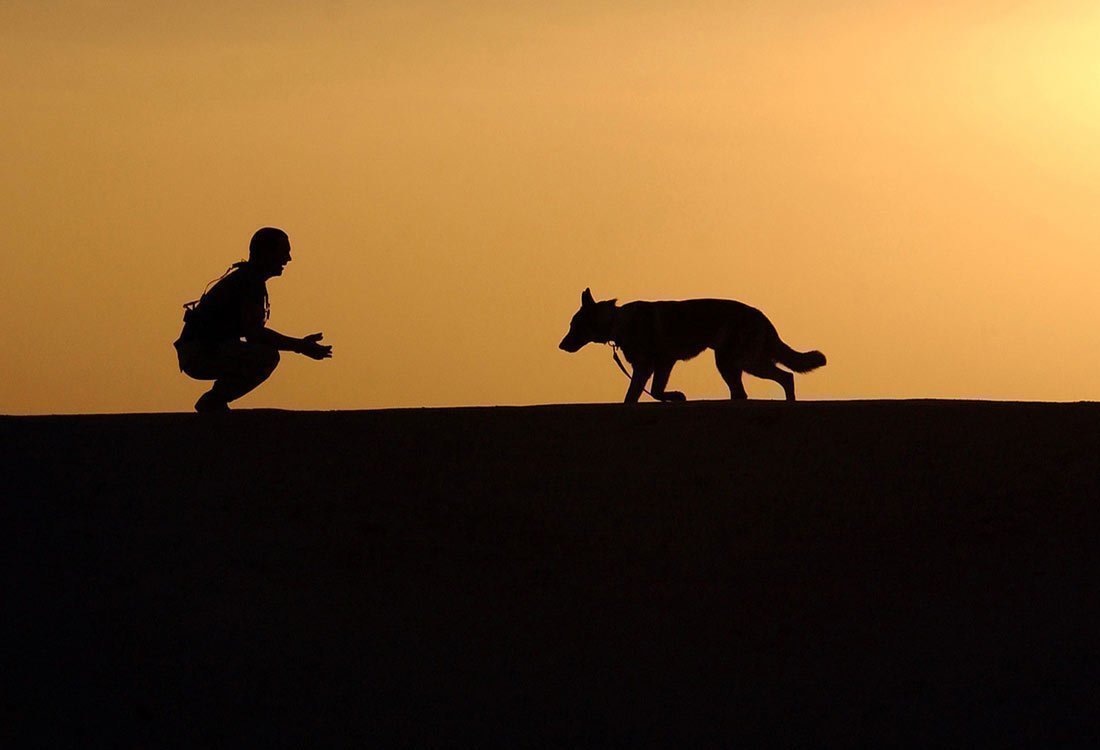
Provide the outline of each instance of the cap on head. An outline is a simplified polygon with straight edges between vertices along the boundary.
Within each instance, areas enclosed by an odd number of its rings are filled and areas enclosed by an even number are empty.
[[[274,227],[263,227],[254,233],[249,244],[249,261],[261,261],[281,252],[285,252],[289,245],[288,235],[282,230]]]

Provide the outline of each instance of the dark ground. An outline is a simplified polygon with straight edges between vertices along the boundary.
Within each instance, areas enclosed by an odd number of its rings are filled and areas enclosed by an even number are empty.
[[[245,411],[226,416],[148,415],[0,418],[2,607],[3,747],[326,746],[354,743],[372,747],[845,746],[1097,746],[1100,699],[1100,405],[951,402],[704,403],[312,413]]]

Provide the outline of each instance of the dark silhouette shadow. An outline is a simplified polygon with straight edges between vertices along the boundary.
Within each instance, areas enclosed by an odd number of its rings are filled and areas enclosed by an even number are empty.
[[[778,362],[796,373],[808,372],[826,364],[826,357],[819,351],[797,352],[781,340],[774,326],[762,312],[736,301],[715,299],[646,302],[638,301],[618,306],[615,299],[596,302],[588,288],[581,295],[581,307],[573,317],[568,331],[558,347],[572,354],[589,343],[611,344],[616,350],[615,361],[622,367],[617,354],[619,348],[634,368],[624,402],[636,402],[644,391],[660,401],[683,401],[687,399],[682,392],[665,390],[676,361],[691,359],[709,348],[714,350],[716,365],[734,400],[748,398],[742,383],[742,372],[780,383],[788,401],[795,401],[794,375],[776,366]],[[652,375],[651,390],[645,391],[645,384]]]
[[[269,310],[266,280],[281,275],[291,258],[288,234],[279,229],[266,227],[255,232],[250,242],[248,260],[233,264],[227,272],[208,287],[199,299],[185,304],[184,325],[180,336],[174,343],[178,355],[180,370],[192,378],[214,381],[212,388],[201,396],[194,406],[199,413],[229,411],[228,404],[250,392],[266,380],[278,365],[281,351],[292,351],[319,360],[331,357],[332,347],[319,343],[324,334],[316,333],[300,338],[288,337],[266,326]]]

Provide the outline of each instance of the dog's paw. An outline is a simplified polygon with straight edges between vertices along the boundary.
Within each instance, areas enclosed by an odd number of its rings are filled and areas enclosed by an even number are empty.
[[[683,402],[687,400],[685,395],[681,392],[675,391],[666,391],[663,395],[663,400],[669,402]]]

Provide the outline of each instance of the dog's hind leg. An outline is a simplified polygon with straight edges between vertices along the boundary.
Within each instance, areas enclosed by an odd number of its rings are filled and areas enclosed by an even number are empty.
[[[768,362],[764,363],[755,363],[745,369],[748,373],[757,377],[774,381],[780,384],[784,389],[786,400],[791,401],[796,401],[793,374],[776,366],[774,363]]]
[[[715,361],[719,372],[729,388],[731,400],[743,400],[748,398],[742,382],[742,371],[740,363],[736,361],[736,358],[727,352],[715,349]]]
[[[654,398],[663,401],[685,401],[686,397],[682,392],[674,391],[667,391],[666,388],[675,361],[662,363],[655,368],[651,387],[650,391]]]

